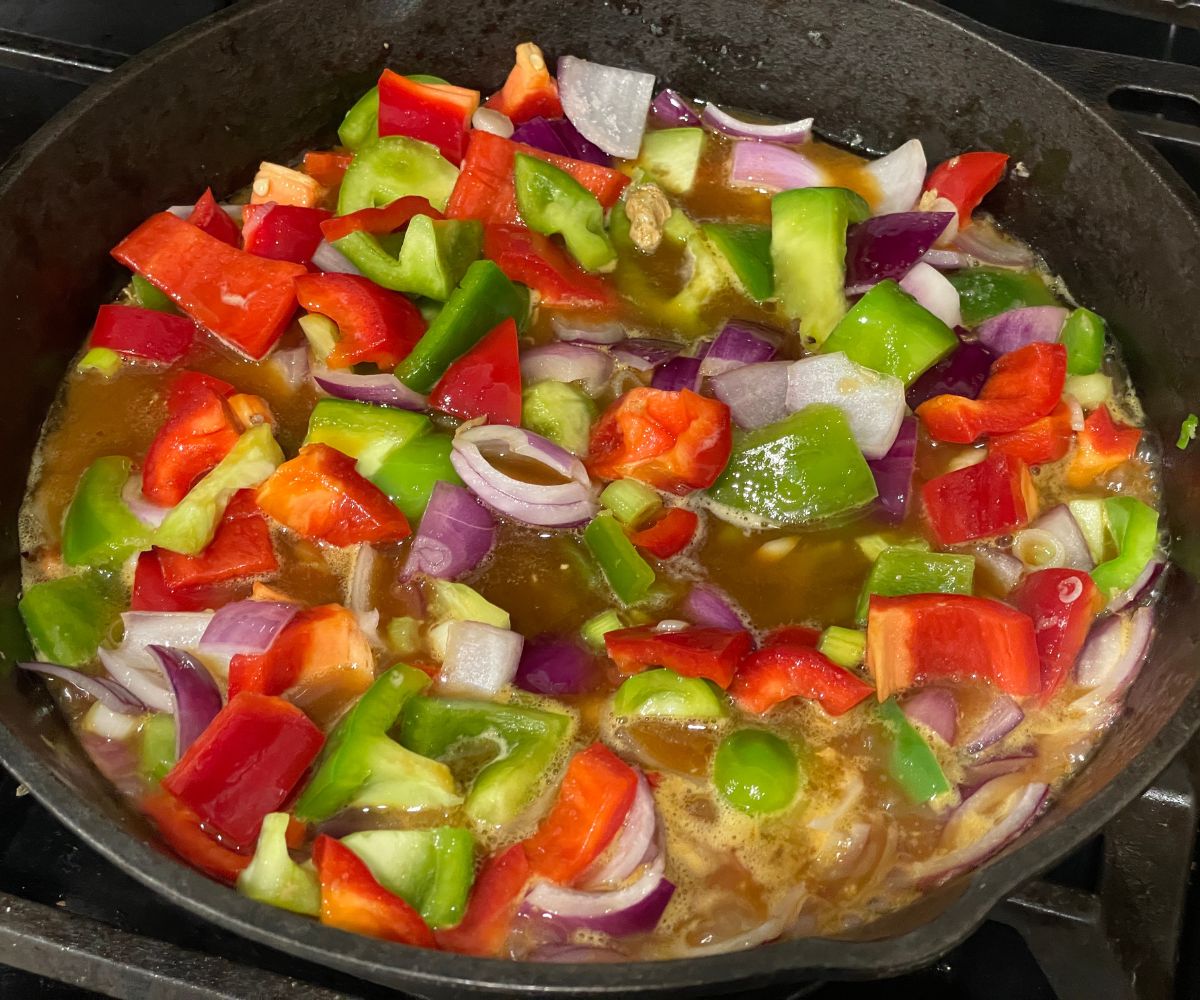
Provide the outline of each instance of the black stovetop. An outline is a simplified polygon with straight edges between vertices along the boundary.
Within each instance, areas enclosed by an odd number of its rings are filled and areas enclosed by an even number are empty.
[[[1200,887],[1190,883],[1200,852],[1197,835],[1200,744],[1198,740],[1143,795],[1092,841],[1049,875],[1018,890],[967,941],[927,969],[896,979],[863,983],[791,984],[746,996],[758,1000],[811,996],[824,1000],[872,1000],[883,997],[919,997],[923,1000],[1157,1000],[1200,997]],[[391,991],[307,963],[233,936],[166,903],[103,859],[62,827],[0,770],[0,960],[0,998],[161,997],[316,1000],[397,996]],[[0,0],[0,161],[80,91],[143,47],[226,5],[219,0]],[[1200,64],[1200,0],[942,0],[950,7],[1002,30],[1036,41],[1188,65]],[[1109,101],[1148,137],[1194,190],[1200,191],[1200,102],[1161,94],[1171,88],[1162,62],[1128,63],[1128,87]]]

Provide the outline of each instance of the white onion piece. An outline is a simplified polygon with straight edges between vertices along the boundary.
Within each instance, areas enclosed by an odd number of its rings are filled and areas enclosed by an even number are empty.
[[[1128,614],[1115,615],[1103,620],[1094,627],[1080,655],[1075,668],[1075,679],[1080,686],[1089,689],[1088,699],[1097,698],[1112,700],[1122,694],[1136,676],[1149,647],[1153,632],[1154,615],[1150,607],[1141,607]]]
[[[878,459],[885,456],[897,438],[906,410],[904,383],[896,377],[879,373],[854,363],[842,351],[806,357],[791,364],[788,370],[786,404],[789,411],[797,411],[814,403],[832,404],[845,412],[852,434],[866,459]]]
[[[956,270],[972,266],[976,262],[968,255],[958,251],[939,248],[935,246],[923,255],[922,261],[939,270]]]
[[[471,123],[472,127],[478,130],[496,135],[506,139],[512,137],[514,130],[514,125],[510,118],[497,110],[481,106],[473,113]]]
[[[1047,533],[1056,540],[1061,550],[1061,561],[1052,564],[1078,570],[1090,571],[1095,565],[1083,534],[1074,516],[1066,504],[1059,504],[1033,522],[1030,529],[1038,529]]]
[[[989,584],[1002,596],[1006,595],[1017,585],[1024,573],[1024,564],[1011,554],[991,545],[977,545],[966,547],[963,551],[974,556],[976,560],[976,571],[985,575]]]
[[[713,378],[711,382],[712,389],[717,398],[729,407],[733,421],[743,429],[752,429],[782,420],[788,413],[787,397],[790,362],[783,361],[754,364],[731,370]]]
[[[596,396],[606,387],[614,366],[612,358],[601,350],[581,344],[553,343],[529,349],[521,354],[520,365],[522,378],[525,385],[530,385],[540,381],[579,382],[589,395]]]
[[[375,567],[377,563],[377,554],[372,545],[364,543],[358,546],[347,587],[346,607],[356,614],[373,610],[372,596],[372,585]]]
[[[962,325],[962,317],[960,295],[955,286],[935,268],[924,261],[918,261],[899,282],[901,289],[908,293],[923,307],[952,328]]]
[[[287,387],[292,390],[300,388],[309,378],[308,346],[302,345],[286,350],[277,350],[271,356],[268,362],[269,366],[276,370]]]
[[[132,475],[126,482],[121,494],[121,499],[138,520],[148,527],[153,528],[159,527],[172,508],[159,506],[146,499],[142,491],[142,480],[140,475]]]
[[[997,692],[994,696],[984,716],[963,739],[963,747],[967,753],[975,754],[1000,741],[1016,728],[1024,719],[1024,713],[1015,700],[1006,694]]]
[[[123,647],[112,651],[101,646],[96,653],[108,674],[152,710],[174,713],[174,700],[155,658],[145,647]]]
[[[1070,413],[1070,423],[1072,431],[1078,432],[1083,430],[1085,423],[1085,416],[1081,405],[1074,395],[1069,393],[1065,393],[1062,398]]]
[[[592,890],[616,886],[625,881],[639,865],[651,859],[654,850],[657,821],[653,794],[643,773],[638,769],[636,794],[621,827],[606,850],[583,875],[580,881],[582,888]]]
[[[138,728],[140,724],[139,716],[114,711],[97,700],[88,710],[84,717],[82,725],[86,731],[108,740],[123,740],[129,738]]]
[[[786,147],[747,140],[735,142],[730,164],[730,185],[736,187],[749,187],[774,192],[824,185],[827,181],[826,172],[803,153]]]
[[[556,315],[551,320],[552,327],[557,338],[564,342],[575,342],[602,345],[614,345],[624,339],[626,334],[624,327],[617,322],[599,322],[593,323]]]
[[[1036,259],[1032,251],[1025,245],[1005,235],[987,218],[974,218],[969,224],[961,226],[954,241],[955,247],[988,265],[1024,269],[1033,268]]]
[[[608,154],[629,159],[638,157],[652,97],[655,78],[652,74],[613,67],[570,56],[565,56],[559,59],[557,77],[560,96],[565,116],[582,135]]]
[[[191,651],[199,648],[203,636],[214,616],[214,612],[140,612],[132,611],[121,614],[124,630],[123,646],[135,646],[162,645]],[[148,661],[156,668],[156,661]]]
[[[488,697],[495,696],[514,679],[521,656],[524,640],[520,633],[473,621],[454,621],[447,630],[445,658],[438,676],[439,686],[443,691]]]
[[[701,122],[716,131],[734,138],[757,140],[789,144],[801,144],[810,140],[814,119],[811,117],[787,123],[765,123],[747,122],[736,117],[710,103],[705,106],[701,114]]]
[[[318,245],[311,258],[312,265],[320,271],[326,273],[342,273],[356,275],[361,275],[361,271],[332,244],[323,238]]]
[[[913,138],[881,158],[868,163],[864,168],[874,179],[881,193],[873,208],[873,214],[879,215],[909,211],[916,205],[925,181],[926,169],[926,159],[921,141]]]

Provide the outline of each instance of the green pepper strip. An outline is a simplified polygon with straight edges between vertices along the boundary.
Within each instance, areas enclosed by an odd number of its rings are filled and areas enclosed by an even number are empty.
[[[377,87],[372,87],[359,98],[346,114],[338,130],[339,143],[352,150],[356,150],[361,146],[378,138],[379,93]]]
[[[922,551],[903,547],[890,547],[882,553],[874,564],[861,592],[857,608],[857,622],[861,625],[866,624],[871,594],[890,597],[927,593],[972,594],[975,559],[970,555]]]
[[[1023,272],[985,267],[965,268],[949,276],[949,280],[959,293],[964,325],[973,328],[992,316],[1020,307],[1057,304],[1041,276],[1035,272]]]
[[[443,301],[447,299],[472,262],[480,257],[484,229],[478,220],[434,220],[425,215],[417,215],[407,225],[398,257],[390,253],[376,235],[361,231],[350,233],[333,244],[367,277],[384,288]]]
[[[1118,554],[1114,557],[1096,566],[1091,572],[1094,583],[1109,597],[1132,586],[1152,559],[1158,544],[1158,512],[1135,498],[1129,497],[1109,497],[1104,500],[1105,519]]]
[[[45,661],[77,668],[90,660],[120,614],[121,604],[110,581],[98,573],[86,572],[36,584],[26,588],[17,605],[36,652]]]
[[[638,552],[614,516],[609,513],[601,513],[590,522],[584,532],[584,540],[598,563],[615,595],[625,604],[633,604],[645,597],[656,578],[654,570]]]
[[[657,668],[642,672],[626,679],[616,691],[613,702],[613,714],[618,717],[641,716],[660,718],[706,720],[722,718],[728,714],[714,686],[701,678],[685,677],[665,668]]]
[[[1069,375],[1091,375],[1099,370],[1103,359],[1105,336],[1104,320],[1095,313],[1085,308],[1077,308],[1069,315],[1060,335],[1060,341],[1067,349],[1067,371]]]
[[[62,553],[64,562],[70,566],[100,566],[121,563],[132,554],[151,547],[151,531],[129,509],[122,498],[122,491],[130,475],[131,461],[121,455],[97,458],[81,477],[67,513],[62,535]]]
[[[913,803],[924,803],[948,792],[950,786],[934,753],[922,736],[908,721],[903,712],[892,698],[876,706],[878,715],[892,738],[887,764],[889,774]]]
[[[604,228],[604,210],[594,195],[563,170],[541,159],[518,152],[514,159],[514,186],[517,204],[522,218],[531,229],[545,235],[561,234],[569,251],[584,269],[594,272],[603,269],[615,261],[616,252]]]

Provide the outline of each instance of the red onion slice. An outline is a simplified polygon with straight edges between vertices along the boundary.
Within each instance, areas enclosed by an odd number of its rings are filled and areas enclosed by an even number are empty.
[[[699,371],[702,377],[713,377],[738,367],[772,361],[777,353],[780,339],[776,332],[759,325],[737,320],[729,320],[724,326],[704,355]]]
[[[827,179],[825,172],[807,156],[800,152],[786,147],[749,140],[735,142],[730,162],[730,184],[736,187],[749,187],[774,192],[825,185]]]
[[[1124,692],[1136,677],[1147,652],[1153,635],[1154,613],[1151,607],[1139,607],[1131,613],[1110,616],[1094,626],[1075,666],[1075,679],[1080,686],[1089,689],[1088,699],[1102,698],[1114,701]]]
[[[647,371],[680,354],[682,349],[680,344],[673,342],[648,338],[630,338],[613,349],[612,356],[623,364],[638,371]]]
[[[673,89],[667,87],[655,97],[651,104],[651,110],[655,118],[663,125],[669,127],[680,127],[700,124],[702,115],[693,104]]]
[[[882,157],[867,164],[864,169],[874,178],[880,193],[875,205],[873,214],[880,215],[910,211],[916,205],[924,185],[927,165],[922,145],[918,139],[912,139]]]
[[[733,138],[796,145],[808,142],[811,138],[814,119],[810,117],[786,123],[747,122],[732,115],[709,102],[700,114],[702,123],[713,130]]]
[[[110,678],[89,675],[75,669],[55,664],[40,662],[19,662],[17,666],[25,670],[57,678],[72,685],[113,712],[125,715],[134,715],[143,713],[148,709],[145,704],[118,682]]]
[[[960,343],[952,354],[919,377],[908,389],[906,396],[909,407],[915,410],[920,404],[935,396],[943,394],[961,395],[973,399],[977,397],[987,379],[996,356],[981,344],[972,341]]]
[[[626,881],[640,865],[654,859],[657,818],[653,793],[643,773],[639,770],[637,774],[637,787],[634,799],[621,827],[605,851],[581,877],[580,884],[585,890],[596,890],[616,886]]]
[[[1066,504],[1060,504],[1041,516],[1031,524],[1029,528],[1048,532],[1061,547],[1062,551],[1061,566],[1089,572],[1095,565],[1083,534],[1074,516]]]
[[[520,660],[524,639],[519,633],[474,621],[456,621],[449,624],[446,639],[446,653],[438,678],[439,687],[444,691],[487,697],[493,697],[514,680]]]
[[[372,594],[375,569],[378,561],[378,556],[373,546],[367,543],[362,543],[357,547],[350,576],[346,587],[346,607],[357,615],[365,614],[373,609]]]
[[[953,217],[952,213],[902,212],[875,216],[848,228],[845,279],[848,291],[852,294],[861,293],[884,279],[899,279],[906,275],[932,246]]]
[[[283,382],[292,390],[298,389],[309,379],[310,371],[307,346],[303,345],[284,350],[277,350],[271,355],[268,364],[278,372]]]
[[[277,601],[242,600],[224,606],[215,612],[198,645],[201,651],[224,655],[265,653],[283,630],[299,611],[298,605]]]
[[[126,482],[121,494],[121,498],[132,514],[146,526],[153,529],[159,527],[172,508],[162,507],[147,500],[142,492],[142,480],[140,475],[133,475]]]
[[[701,378],[701,359],[693,357],[678,356],[657,367],[651,382],[651,388],[675,392],[686,389],[693,392],[698,391]]]
[[[195,658],[185,651],[151,644],[149,649],[156,658],[162,672],[171,688],[176,722],[176,756],[181,757],[221,710],[221,694],[210,674]]]
[[[807,356],[793,363],[788,370],[786,400],[787,410],[795,412],[815,403],[833,404],[846,415],[852,434],[866,459],[880,459],[886,455],[896,439],[906,412],[905,389],[902,380],[858,365],[841,352]]]
[[[975,259],[964,253],[958,251],[939,248],[935,247],[927,252],[922,258],[923,262],[941,271],[962,269],[972,266],[976,263]]]
[[[523,123],[512,132],[512,140],[555,154],[605,167],[611,166],[611,158],[605,151],[582,135],[576,127],[566,118],[548,119],[539,115]]]
[[[1133,604],[1143,601],[1153,591],[1167,564],[1160,560],[1151,560],[1133,584],[1127,590],[1116,593],[1108,604],[1106,610],[1113,613],[1123,610]]]
[[[715,396],[730,408],[732,420],[741,428],[752,429],[782,420],[789,412],[787,400],[789,370],[792,362],[778,361],[749,365],[728,371],[714,378],[711,384]]]
[[[956,249],[984,264],[1014,268],[1027,269],[1033,267],[1036,261],[1034,254],[1027,246],[1003,234],[987,219],[973,219],[959,230],[954,240],[954,245]]]
[[[565,55],[558,62],[557,78],[562,105],[566,117],[582,135],[610,155],[630,159],[638,156],[653,93],[654,78],[652,74],[613,67]]]
[[[586,322],[572,317],[554,316],[551,321],[553,330],[558,339],[564,342],[574,342],[598,345],[614,345],[625,339],[625,329],[621,324],[614,322]]]
[[[530,890],[519,911],[526,916],[542,917],[565,929],[586,929],[603,932],[616,937],[649,932],[656,927],[674,891],[674,885],[663,876],[663,857],[660,853],[646,867],[642,875],[627,887],[610,891],[592,892],[566,888],[547,882],[538,883]]]
[[[476,568],[490,552],[495,540],[495,523],[490,513],[466,489],[444,481],[436,484],[412,545],[402,573],[404,579],[419,573],[442,579],[452,580]]]
[[[883,519],[896,524],[903,522],[907,514],[911,498],[918,430],[916,417],[906,415],[901,422],[900,428],[891,447],[883,457],[867,461],[875,481],[878,495],[875,504]]]
[[[900,288],[909,294],[923,307],[952,328],[962,325],[961,301],[959,293],[952,283],[933,267],[922,261],[918,261],[899,282]]]
[[[525,641],[514,683],[523,690],[554,696],[585,693],[590,687],[594,678],[595,661],[591,653],[574,639],[543,635]]]
[[[968,767],[964,774],[964,781],[958,788],[964,801],[991,780],[1018,772],[1026,768],[1032,760],[1036,759],[1036,755],[1031,749],[1020,752],[994,757]]]
[[[520,363],[522,379],[526,385],[547,380],[563,382],[580,382],[587,393],[594,396],[600,393],[606,386],[614,367],[612,358],[596,348],[580,344],[562,343],[553,343],[530,349],[522,353]]]
[[[933,687],[924,689],[905,699],[901,706],[904,713],[910,722],[922,725],[936,733],[945,743],[953,745],[956,737],[958,724],[957,704],[952,692],[944,688]]]
[[[97,650],[97,655],[108,674],[119,684],[153,711],[172,712],[174,707],[173,697],[169,688],[165,683],[153,657],[145,647],[123,647],[113,651],[102,647]]]
[[[975,754],[1000,741],[1015,729],[1024,719],[1024,713],[1018,704],[1008,695],[996,692],[983,718],[975,724],[971,731],[964,739],[964,748],[967,753]]]
[[[1057,306],[1029,306],[1006,311],[986,320],[977,327],[975,332],[981,344],[998,354],[1008,353],[1035,342],[1056,343],[1069,313],[1067,309]]]
[[[342,273],[356,275],[361,275],[361,271],[332,244],[326,240],[322,239],[311,257],[311,263],[317,270],[327,273]]]
[[[737,611],[730,600],[713,586],[706,584],[698,584],[693,586],[681,609],[686,617],[696,625],[738,630],[746,628],[746,621]]]
[[[344,399],[416,411],[425,409],[427,402],[426,397],[410,389],[391,373],[368,375],[359,375],[349,370],[334,370],[321,365],[314,365],[311,372],[313,380],[321,390],[336,398]]]

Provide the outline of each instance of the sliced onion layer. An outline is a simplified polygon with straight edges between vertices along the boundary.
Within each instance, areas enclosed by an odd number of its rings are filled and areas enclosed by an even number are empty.
[[[663,876],[663,856],[659,853],[636,881],[621,889],[595,892],[568,888],[544,881],[533,886],[523,902],[520,912],[528,916],[539,916],[564,929],[589,929],[618,937],[650,932],[656,927],[674,891],[674,885]]]
[[[299,388],[310,378],[310,369],[307,346],[301,345],[296,347],[284,350],[277,350],[271,355],[268,364],[278,372],[282,380],[288,388],[294,390]]]
[[[592,684],[594,677],[594,657],[575,639],[558,636],[544,635],[525,641],[514,684],[526,691],[554,696],[584,693]]]
[[[797,411],[814,403],[832,404],[845,412],[852,434],[866,459],[880,459],[886,455],[896,439],[906,412],[904,383],[899,379],[858,365],[841,352],[808,356],[793,363],[788,370],[786,404],[789,411]]]
[[[1035,256],[1028,247],[1004,234],[986,218],[976,218],[959,230],[954,240],[954,248],[984,264],[1013,268],[1028,269],[1035,265]]]
[[[523,123],[510,134],[515,141],[556,154],[606,167],[611,166],[611,159],[605,151],[582,135],[578,129],[566,118],[551,119],[536,117]]]
[[[919,377],[908,389],[906,396],[909,407],[914,409],[927,400],[941,394],[961,395],[973,399],[977,397],[987,379],[996,355],[979,343],[969,341],[960,343],[952,354]]]
[[[448,627],[446,641],[446,653],[438,678],[439,685],[444,691],[492,697],[513,681],[519,664],[524,640],[520,633],[474,621],[454,621]]]
[[[945,688],[932,687],[921,690],[904,700],[901,707],[905,715],[911,722],[920,724],[933,731],[945,742],[952,745],[957,734],[958,721],[957,704],[952,692]]]
[[[980,343],[997,354],[1008,353],[1036,342],[1047,343],[1056,343],[1069,313],[1067,309],[1057,306],[1029,306],[1006,311],[986,320],[977,327],[975,331]]]
[[[735,187],[749,187],[770,192],[775,192],[825,185],[828,176],[815,162],[803,153],[787,147],[747,140],[735,142],[730,162],[730,184]]]
[[[651,110],[655,118],[663,125],[669,127],[680,127],[701,124],[701,115],[695,105],[671,88],[664,88],[654,99],[651,104]]]
[[[882,280],[903,278],[933,245],[953,216],[949,213],[903,212],[875,216],[862,223],[850,226],[847,232],[846,284],[850,293],[861,293]]]
[[[901,289],[908,293],[923,307],[952,328],[962,325],[961,302],[959,292],[949,280],[936,269],[923,261],[918,261],[899,282]]]
[[[199,644],[200,651],[223,655],[232,655],[240,653],[255,654],[265,653],[283,630],[300,610],[296,604],[274,601],[242,600],[228,604],[216,611],[204,632]]]
[[[984,715],[964,738],[964,749],[969,753],[978,753],[1003,739],[1024,720],[1024,713],[1016,701],[1006,694],[996,692]]]
[[[614,345],[625,339],[625,328],[617,322],[595,322],[585,321],[575,317],[556,316],[552,318],[552,327],[558,339],[564,342],[574,342],[601,345]]]
[[[638,156],[653,93],[654,75],[605,65],[566,55],[559,60],[557,76],[560,97],[566,117],[582,135],[610,155],[630,159]]]
[[[694,357],[678,356],[663,363],[656,368],[651,381],[651,387],[659,390],[676,392],[686,389],[694,392],[698,390],[701,378],[701,360]]]
[[[875,502],[884,519],[892,523],[900,523],[906,518],[911,498],[918,432],[917,419],[912,416],[904,416],[891,447],[883,457],[867,461],[875,481],[878,495]]]
[[[180,758],[221,710],[221,695],[214,680],[202,664],[185,651],[151,644],[150,649],[172,691],[176,729],[176,756]]]
[[[752,429],[782,420],[789,412],[787,400],[789,372],[792,362],[778,361],[744,366],[721,374],[712,380],[712,389],[717,398],[729,406],[733,421],[744,429]]]
[[[636,794],[621,827],[606,850],[580,879],[581,886],[588,890],[610,889],[625,882],[639,866],[653,860],[658,850],[655,838],[657,830],[657,817],[653,793],[643,773],[638,769]]]
[[[924,185],[927,165],[922,145],[918,139],[912,139],[881,158],[868,163],[864,169],[874,178],[880,194],[874,207],[874,214],[879,215],[909,211],[916,205]]]
[[[331,243],[323,239],[318,245],[311,258],[311,263],[317,270],[327,273],[342,273],[356,275],[360,275],[361,271]]]
[[[142,480],[140,475],[133,475],[126,482],[120,497],[133,515],[146,526],[153,529],[159,527],[171,509],[157,505],[146,499],[142,491]]]
[[[1153,633],[1154,615],[1151,607],[1140,607],[1131,612],[1107,617],[1094,626],[1076,664],[1074,677],[1080,686],[1089,689],[1089,698],[1099,697],[1111,700],[1117,699],[1134,680],[1148,651]]]
[[[1024,573],[1024,564],[1010,553],[992,545],[981,544],[967,547],[963,551],[974,556],[976,563],[976,574],[984,577],[985,582],[1001,596],[1007,595],[1017,585]]]
[[[520,363],[522,378],[526,385],[547,380],[563,382],[579,382],[588,394],[594,396],[603,391],[613,371],[613,360],[609,355],[598,349],[581,344],[563,343],[553,343],[530,349],[522,353]]]
[[[675,342],[645,338],[631,338],[614,347],[612,351],[612,356],[626,366],[638,371],[648,371],[681,353],[681,346]]]
[[[19,662],[16,666],[28,671],[54,677],[70,684],[111,711],[125,715],[136,715],[146,711],[148,706],[121,684],[111,678],[89,675],[69,667],[43,662]]]
[[[1053,538],[1061,551],[1061,558],[1055,565],[1089,572],[1095,565],[1083,534],[1074,516],[1066,504],[1060,504],[1044,514],[1031,524],[1031,529],[1044,531]]]
[[[717,132],[735,138],[794,145],[802,144],[810,140],[814,121],[811,117],[784,123],[748,122],[733,115],[710,103],[705,106],[701,114],[701,123]]]
[[[1133,604],[1141,602],[1153,591],[1166,567],[1166,563],[1160,560],[1155,559],[1150,561],[1137,579],[1127,590],[1119,592],[1112,597],[1107,606],[1106,610],[1114,613],[1123,610]]]
[[[772,361],[778,351],[779,337],[775,332],[759,325],[731,319],[724,326],[704,355],[700,368],[700,376],[713,377],[741,366]]]
[[[319,365],[312,367],[311,375],[317,386],[332,397],[415,411],[424,409],[428,403],[426,397],[408,388],[395,375],[388,373],[360,375],[348,370],[332,369]]]
[[[728,597],[709,584],[696,584],[692,588],[682,607],[683,614],[693,623],[697,625],[731,629],[743,629],[747,626],[744,619],[737,611]]]
[[[466,489],[444,481],[436,484],[412,545],[402,575],[407,578],[419,573],[442,579],[452,580],[476,568],[489,555],[495,540],[495,523],[490,513]]]

